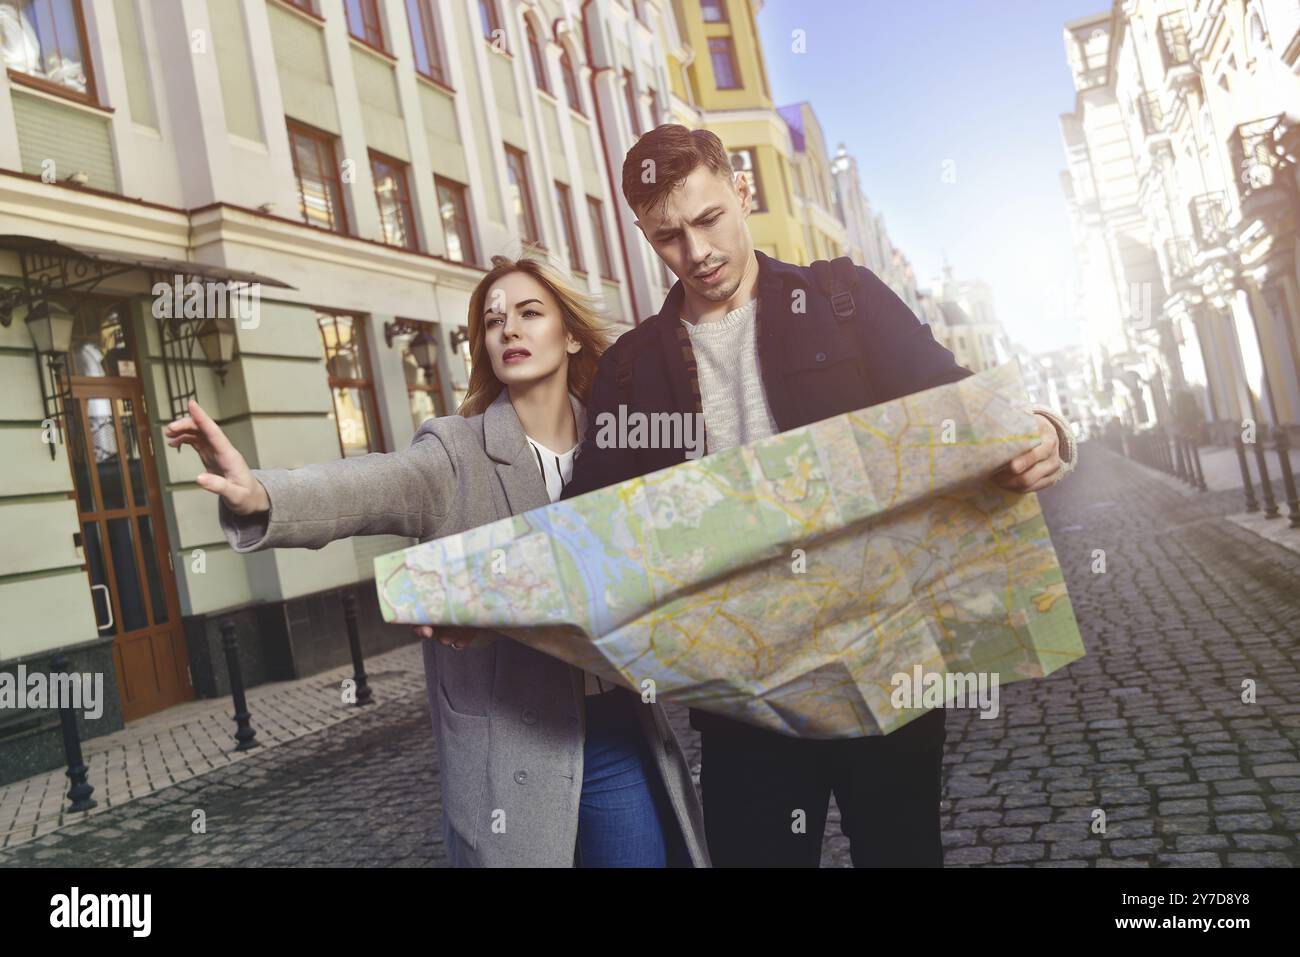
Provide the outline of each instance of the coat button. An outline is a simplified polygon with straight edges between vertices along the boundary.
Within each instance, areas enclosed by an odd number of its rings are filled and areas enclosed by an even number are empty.
[[[514,773],[513,777],[516,783],[522,785],[526,783],[527,777],[527,772],[524,770],[519,770]]]
[[[827,355],[823,352],[818,352],[815,356],[815,360],[820,363],[825,361]]]
[[[535,724],[537,720],[537,712],[530,708],[522,710],[522,719],[525,724]]]

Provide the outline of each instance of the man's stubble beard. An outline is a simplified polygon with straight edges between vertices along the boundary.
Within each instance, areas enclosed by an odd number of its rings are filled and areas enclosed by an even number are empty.
[[[735,295],[743,277],[739,277],[734,282],[719,288],[710,288],[706,287],[698,291],[705,299],[711,302],[725,302]]]

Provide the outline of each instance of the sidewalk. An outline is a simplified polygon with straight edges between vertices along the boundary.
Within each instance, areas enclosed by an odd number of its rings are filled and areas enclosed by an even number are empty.
[[[195,777],[277,747],[410,696],[424,694],[425,681],[419,642],[366,660],[365,669],[376,704],[362,707],[341,703],[341,682],[352,675],[351,665],[294,681],[265,684],[247,691],[246,699],[259,746],[244,752],[235,752],[233,704],[229,697],[188,702],[135,721],[119,732],[83,741],[82,750],[97,806],[85,812],[70,812],[67,794],[70,785],[65,766],[0,787],[0,848],[10,848]]]
[[[1256,456],[1253,449],[1247,449],[1247,459],[1254,493],[1259,504],[1259,511],[1245,512],[1245,498],[1240,466],[1235,450],[1230,447],[1208,446],[1200,448],[1201,464],[1207,488],[1204,494],[1177,478],[1159,470],[1133,462],[1156,480],[1189,496],[1236,491],[1238,496],[1227,500],[1232,511],[1224,515],[1225,519],[1248,531],[1300,555],[1300,528],[1290,528],[1279,459],[1275,452],[1268,450],[1265,456],[1271,484],[1279,510],[1279,515],[1270,519],[1264,516]],[[1292,454],[1292,469],[1300,471],[1300,455]]]
[[[1243,488],[1240,466],[1235,449],[1231,447],[1205,446],[1200,449],[1201,464],[1208,491]],[[1273,450],[1266,450],[1265,457],[1270,478],[1277,489],[1281,486],[1281,470],[1278,455]],[[1252,480],[1258,494],[1258,471],[1256,454],[1254,448],[1247,448],[1247,461]],[[1300,457],[1293,453],[1291,458],[1293,469],[1300,465]]]

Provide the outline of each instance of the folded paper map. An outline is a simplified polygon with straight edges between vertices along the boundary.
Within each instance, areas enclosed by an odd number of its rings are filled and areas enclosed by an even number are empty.
[[[1063,579],[1035,494],[1008,493],[988,480],[994,471],[1041,440],[1016,364],[1009,363],[960,381],[815,423],[375,559],[381,612],[387,621],[489,629],[659,700],[678,702],[788,734],[828,739],[888,733],[922,714],[935,701],[897,693],[935,675],[932,687],[960,676],[981,675],[998,684],[1047,675],[1085,653]]]

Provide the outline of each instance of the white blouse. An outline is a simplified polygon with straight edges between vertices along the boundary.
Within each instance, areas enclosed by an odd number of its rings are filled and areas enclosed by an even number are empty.
[[[563,454],[556,453],[531,437],[526,435],[540,469],[545,479],[547,492],[551,502],[558,501],[565,485],[569,482],[572,476],[574,456],[578,448],[577,445]]]

